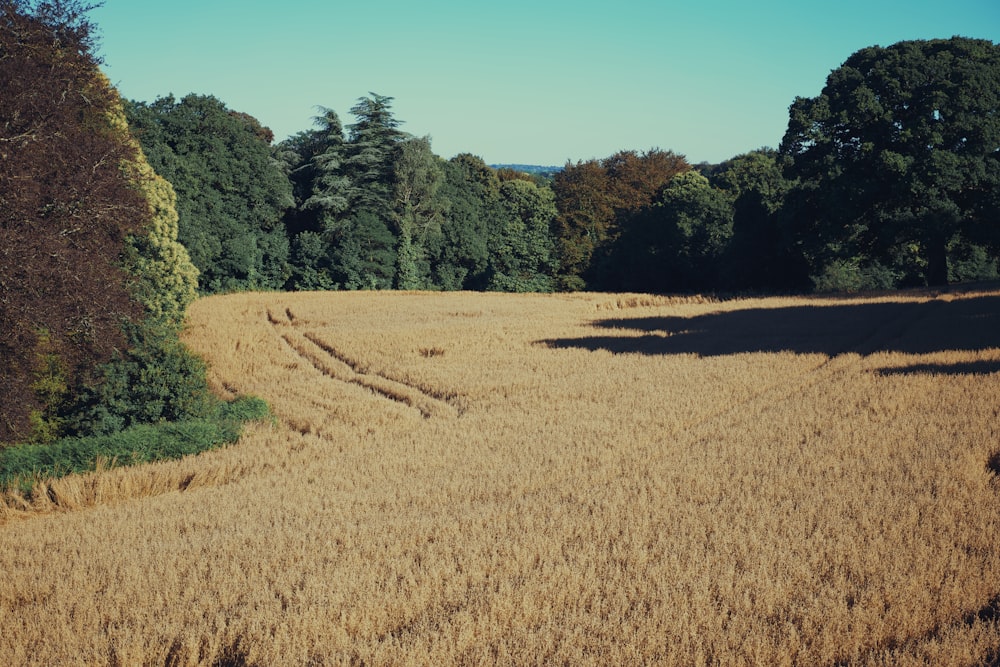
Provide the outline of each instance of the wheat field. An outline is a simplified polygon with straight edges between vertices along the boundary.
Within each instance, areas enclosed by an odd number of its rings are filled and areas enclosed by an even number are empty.
[[[1000,657],[1000,290],[982,287],[835,298],[712,299],[600,294],[546,295],[370,293],[238,294],[201,299],[191,309],[184,340],[211,364],[210,381],[219,395],[255,394],[271,404],[274,423],[253,424],[233,447],[175,461],[63,478],[31,501],[7,492],[0,505],[0,664],[21,665],[982,665]]]

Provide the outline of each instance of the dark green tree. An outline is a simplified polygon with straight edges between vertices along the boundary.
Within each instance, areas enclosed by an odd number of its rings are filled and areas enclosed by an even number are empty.
[[[373,93],[360,99],[351,110],[357,121],[348,126],[347,137],[337,113],[322,106],[314,129],[296,135],[278,145],[278,155],[292,186],[295,205],[284,218],[291,242],[289,287],[295,289],[357,289],[425,286],[429,270],[423,253],[422,236],[434,216],[432,202],[434,185],[433,168],[421,170],[417,163],[428,155],[436,161],[426,140],[416,140],[398,129],[400,123],[391,112],[392,98]],[[385,263],[391,259],[391,270]]]
[[[314,119],[318,127],[308,145],[303,149],[307,154],[303,164],[295,173],[295,180],[301,182],[302,197],[301,208],[313,214],[315,220],[306,227],[316,232],[332,228],[350,211],[351,181],[345,174],[344,163],[346,156],[346,149],[342,126],[338,116],[333,110],[323,108],[322,115]]]
[[[296,235],[291,243],[290,263],[291,275],[288,286],[291,290],[328,290],[336,288],[336,283],[332,275],[332,250],[326,235],[310,230],[305,230]]]
[[[599,259],[598,267],[602,282],[610,289],[628,291],[689,291],[710,290],[718,287],[723,258],[732,236],[733,214],[732,199],[726,192],[714,187],[698,171],[690,170],[672,178],[655,202],[633,217],[629,225],[615,242]]]
[[[357,121],[349,126],[349,144],[344,167],[351,183],[351,209],[356,211],[365,210],[384,215],[393,210],[393,191],[395,165],[399,143],[409,136],[398,129],[402,122],[394,117],[391,109],[393,98],[370,92],[370,97],[361,97],[351,111]]]
[[[314,120],[315,128],[297,134],[279,144],[276,150],[279,160],[292,185],[294,206],[285,213],[285,225],[291,246],[289,259],[290,275],[286,288],[300,290],[332,289],[336,283],[331,276],[332,260],[332,248],[330,242],[340,224],[350,213],[350,181],[343,171],[346,157],[346,143],[341,122],[335,111],[321,106],[319,115]]]
[[[127,106],[129,122],[155,170],[173,184],[178,198],[179,236],[201,273],[200,288],[209,292],[254,289],[276,289],[282,287],[287,279],[289,246],[283,223],[284,212],[293,205],[291,184],[270,143],[270,132],[250,116],[229,110],[223,102],[211,96],[191,94],[178,101],[170,95],[150,103],[134,102]]]
[[[550,229],[557,214],[554,195],[549,187],[536,185],[532,180],[507,180],[500,185],[499,196],[503,214],[494,219],[499,223],[491,227],[489,235],[490,258],[489,263],[490,278],[488,289],[509,292],[553,291],[555,287],[555,276],[558,266],[554,238]]]
[[[710,182],[731,197],[733,209],[733,233],[720,268],[720,287],[731,290],[785,290],[808,287],[808,272],[798,253],[782,212],[786,195],[791,185],[784,177],[780,157],[773,149],[766,148],[737,156],[711,168]]]
[[[345,213],[338,220],[327,220],[323,232],[330,243],[332,271],[341,286],[348,289],[392,289],[396,284],[398,236],[394,231],[398,226],[395,216],[394,186],[395,182],[395,165],[399,150],[399,143],[408,136],[397,128],[401,124],[391,113],[392,98],[371,93],[369,97],[361,97],[351,111],[357,121],[350,125],[343,159],[336,172],[339,181],[337,186],[346,199]],[[404,258],[408,263],[413,257],[409,254]]]
[[[427,246],[432,266],[432,275],[435,285],[445,290],[472,289],[485,289],[488,283],[487,269],[489,260],[489,231],[494,225],[493,220],[500,214],[499,193],[500,184],[496,173],[481,158],[468,154],[459,154],[443,165],[443,180],[438,192],[443,206],[440,235],[429,236]]]
[[[798,182],[788,201],[802,247],[820,282],[835,283],[837,276],[854,276],[853,280],[874,285],[905,282],[946,283],[949,277],[948,252],[972,244],[998,252],[997,195],[1000,179],[1000,47],[988,41],[955,37],[950,39],[905,41],[886,47],[873,46],[856,52],[830,74],[819,97],[797,98],[791,107],[789,123],[780,151],[789,160],[788,177]]]
[[[397,240],[382,217],[368,210],[361,210],[342,224],[336,232],[331,232],[331,265],[330,272],[336,287],[352,290],[393,289],[396,273],[397,257],[396,252]]]

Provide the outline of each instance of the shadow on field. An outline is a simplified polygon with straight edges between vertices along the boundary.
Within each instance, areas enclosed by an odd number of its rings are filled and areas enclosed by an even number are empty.
[[[616,331],[607,335],[542,340],[538,342],[552,348],[574,348],[646,355],[694,354],[707,357],[752,352],[770,352],[821,353],[830,356],[851,352],[866,354],[882,351],[922,354],[943,351],[976,351],[1000,347],[1000,296],[986,295],[951,300],[937,299],[923,303],[899,302],[825,305],[819,298],[815,304],[774,309],[754,308],[686,317],[611,318],[593,322],[593,328]],[[922,369],[926,373],[997,372],[995,363],[961,364]],[[910,368],[888,369],[894,373],[911,372]]]
[[[883,376],[921,374],[938,375],[986,375],[1000,372],[1000,360],[996,361],[982,361],[960,362],[952,364],[916,364],[904,367],[894,367],[879,369],[879,374]]]

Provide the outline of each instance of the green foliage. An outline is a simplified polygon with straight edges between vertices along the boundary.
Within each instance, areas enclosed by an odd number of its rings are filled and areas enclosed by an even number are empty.
[[[835,259],[826,264],[820,274],[811,277],[814,290],[818,292],[854,292],[892,289],[897,284],[898,276],[890,269],[878,263],[862,265],[857,258],[850,259]]]
[[[397,263],[396,288],[402,290],[417,290],[427,286],[427,282],[422,275],[421,268],[421,261],[422,257],[421,248],[413,242],[409,223],[400,232],[397,248]]]
[[[786,194],[791,185],[784,176],[779,154],[772,149],[764,148],[734,157],[718,166],[710,178],[712,185],[726,192],[735,200],[742,196],[754,193],[758,196],[765,211],[771,215],[781,208]]]
[[[168,321],[180,326],[186,308],[197,297],[198,273],[185,247],[177,240],[179,232],[176,195],[172,185],[152,169],[136,140],[131,136],[123,104],[119,99],[109,114],[110,121],[121,136],[121,140],[135,149],[135,158],[124,163],[122,169],[132,186],[139,191],[149,206],[150,223],[147,228],[126,238],[125,268],[137,278],[132,289],[133,295],[145,308],[145,316]]]
[[[331,275],[330,248],[323,235],[317,232],[306,230],[299,233],[295,238],[292,244],[292,251],[290,256],[291,276],[288,285],[291,289],[300,290],[328,290],[335,289],[336,283]]]
[[[400,142],[394,165],[393,181],[394,187],[394,207],[400,227],[407,226],[419,237],[424,236],[427,230],[440,225],[442,213],[442,200],[437,196],[445,176],[441,160],[432,151],[429,137],[422,138],[410,138]]]
[[[393,289],[396,272],[396,239],[382,217],[372,212],[363,211],[347,221],[333,235],[331,258],[333,279],[343,288],[353,290]]]
[[[425,153],[435,160],[425,140],[413,140],[400,130],[391,110],[392,98],[372,93],[370,97],[361,98],[351,110],[358,120],[349,126],[350,138],[345,142],[341,122],[334,111],[327,109],[316,120],[317,128],[284,142],[280,148],[292,180],[297,206],[288,223],[292,238],[292,264],[288,286],[300,289],[388,289],[397,284],[420,285],[418,267],[422,254],[419,235],[427,221],[419,219],[434,192],[423,198],[426,185],[412,160],[400,160],[402,143],[425,141]],[[408,227],[409,239],[397,238],[404,224]],[[396,265],[401,252],[403,265]],[[404,272],[400,281],[397,270]]]
[[[235,123],[259,145],[268,143],[268,132],[247,115],[230,112],[216,99],[190,96],[177,105],[172,98],[134,109],[133,122],[150,145],[164,146],[155,156],[156,163],[184,162],[172,177],[181,200],[181,236],[196,263],[212,265],[205,286],[209,290],[283,286],[296,289],[486,289],[520,291],[561,289],[710,290],[866,289],[993,276],[1000,247],[1000,151],[1000,123],[996,123],[1000,70],[996,45],[980,40],[953,38],[862,49],[830,75],[820,97],[794,101],[781,150],[761,149],[701,169],[711,180],[691,170],[684,157],[665,150],[621,151],[605,159],[569,164],[549,179],[511,168],[494,170],[472,155],[459,155],[446,163],[433,153],[429,139],[407,135],[392,111],[393,98],[370,92],[350,109],[356,121],[345,128],[334,111],[322,108],[315,129],[295,135],[267,154],[268,165],[282,175],[295,206],[283,216],[283,234],[260,233],[268,225],[233,226],[225,217],[185,228],[185,190],[198,191],[203,210],[226,211],[225,192],[251,192],[235,178],[231,160],[218,169],[217,155],[243,151],[242,140],[225,145],[227,123]],[[264,173],[246,160],[240,173]],[[241,194],[259,212],[261,197]],[[261,257],[287,258],[266,264]]]
[[[727,290],[745,291],[801,289],[808,286],[802,259],[796,253],[783,209],[786,195],[793,184],[784,178],[781,159],[775,151],[766,148],[735,157],[717,166],[710,176],[711,184],[726,193],[732,199],[733,215],[732,236],[724,253],[719,271],[719,285]]]
[[[732,214],[729,200],[721,191],[712,187],[707,179],[694,170],[676,176],[665,188],[658,206],[662,208],[665,215],[679,231],[683,244],[681,253],[696,262],[720,256],[732,233]]]
[[[998,270],[998,259],[983,246],[971,243],[961,238],[957,238],[949,247],[948,256],[949,282],[954,282],[994,280],[1000,277]]]
[[[399,236],[397,251],[398,270],[397,285],[398,289],[418,289],[432,287],[428,254],[428,246],[440,237],[445,201],[438,195],[444,176],[441,160],[432,152],[429,138],[419,138],[410,138],[400,142],[395,156],[394,175],[394,214]]]
[[[63,439],[48,445],[23,445],[0,450],[0,489],[15,488],[29,495],[36,480],[94,470],[99,463],[121,466],[182,457],[235,442],[240,435],[242,424],[248,421],[267,419],[269,413],[265,403],[256,397],[242,397],[230,403],[220,404],[205,416],[166,423],[134,425],[124,430],[104,435]]]
[[[554,195],[550,188],[537,186],[533,181],[519,180],[510,180],[500,184],[499,199],[504,214],[498,218],[498,224],[490,230],[489,240],[490,260],[489,267],[491,274],[488,289],[507,292],[552,291],[555,285],[554,276],[558,267],[554,239],[551,233],[551,226],[557,214]]]
[[[733,233],[733,212],[731,196],[712,186],[706,178],[696,171],[691,170],[673,177],[655,203],[631,219],[619,238],[601,257],[594,274],[601,285],[614,290],[657,291],[686,291],[712,289],[719,284],[722,262]]]
[[[334,110],[323,109],[323,113],[315,119],[318,129],[299,135],[285,144],[286,149],[293,151],[291,178],[299,212],[290,231],[294,234],[304,231],[319,231],[333,227],[350,211],[352,194],[350,180],[344,172],[344,162],[347,156],[342,124]]]
[[[81,390],[75,403],[67,408],[64,420],[68,433],[76,435],[106,435],[140,424],[169,422],[205,416],[214,409],[216,401],[209,391],[205,377],[206,369],[203,361],[190,353],[177,337],[177,331],[172,323],[149,319],[140,325],[127,324],[130,348],[102,367],[98,382]]]
[[[683,157],[672,152],[655,149],[640,154],[634,151],[622,151],[605,159],[569,164],[554,177],[553,184],[558,212],[555,225],[560,266],[560,284],[571,289],[596,278],[597,282],[588,286],[606,290],[609,286],[601,283],[601,270],[595,271],[594,262],[602,262],[625,228],[652,203],[666,185],[674,176],[687,170],[689,166]]]
[[[134,290],[136,297],[145,307],[147,316],[180,323],[187,307],[197,297],[198,271],[191,261],[186,249],[178,240],[178,218],[175,205],[176,196],[170,183],[150,170],[150,176],[140,181],[140,188],[151,205],[153,220],[148,235],[130,235],[127,264],[129,270],[139,278]]]
[[[997,204],[995,192],[1000,186],[1000,121],[1000,47],[987,41],[955,37],[947,40],[905,41],[890,46],[861,49],[830,74],[820,97],[795,99],[780,152],[789,160],[788,176],[798,182],[789,195],[791,213],[803,251],[819,275],[843,273],[844,267],[881,265],[905,279],[940,285],[949,279],[948,250],[958,236],[991,245],[996,237]],[[909,247],[918,248],[918,254],[898,251]],[[830,247],[837,248],[840,254],[829,256]]]
[[[40,408],[31,411],[29,418],[31,427],[28,442],[39,444],[46,444],[55,440],[62,433],[63,421],[59,415],[59,411],[66,399],[69,389],[67,378],[68,372],[50,333],[44,329],[37,331],[37,342],[35,346],[31,388],[37,399]]]
[[[438,193],[446,207],[442,214],[440,233],[429,237],[427,243],[427,251],[431,261],[433,278],[437,286],[447,290],[470,289],[484,289],[488,283],[487,269],[489,261],[489,229],[494,226],[494,219],[500,214],[499,183],[496,173],[479,158],[468,154],[459,154],[442,166],[444,177]]]
[[[178,101],[171,96],[159,99],[150,104],[134,102],[127,106],[128,121],[153,167],[172,184],[177,196],[179,227],[178,237],[200,272],[200,288],[210,292],[252,289],[278,289],[287,281],[289,247],[282,221],[285,210],[293,204],[291,183],[276,158],[276,152],[269,144],[270,133],[251,117],[230,110],[217,98],[191,94]]]
[[[398,144],[409,136],[398,129],[401,122],[394,117],[391,110],[393,98],[373,93],[368,97],[361,97],[351,111],[357,120],[349,126],[349,143],[344,165],[344,171],[351,185],[350,198],[351,209],[357,211],[366,210],[383,215],[393,210],[393,195],[394,173]]]

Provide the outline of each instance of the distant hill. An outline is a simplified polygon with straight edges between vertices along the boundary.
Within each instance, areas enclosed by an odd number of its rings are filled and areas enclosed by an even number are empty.
[[[502,169],[504,168],[531,174],[536,174],[544,176],[550,176],[563,170],[563,166],[547,166],[519,164],[493,164],[489,166],[495,169]]]

